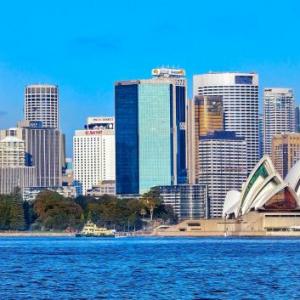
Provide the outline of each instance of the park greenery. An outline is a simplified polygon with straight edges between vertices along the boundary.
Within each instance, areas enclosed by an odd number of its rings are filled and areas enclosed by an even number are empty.
[[[109,195],[105,195],[96,198],[87,196],[80,196],[74,199],[66,198],[55,192],[46,190],[38,194],[34,202],[24,202],[18,189],[10,195],[0,195],[0,230],[29,230],[52,231],[69,231],[71,232],[80,230],[89,219],[99,226],[115,229],[119,231],[128,231],[146,229],[150,227],[156,222],[167,224],[174,224],[177,220],[172,208],[163,204],[157,191],[153,190],[143,195],[139,198],[132,198],[124,199]]]

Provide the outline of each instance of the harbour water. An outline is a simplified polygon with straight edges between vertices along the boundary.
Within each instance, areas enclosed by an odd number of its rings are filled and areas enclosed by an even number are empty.
[[[69,238],[0,238],[0,299],[300,299],[300,239],[260,238],[121,238],[117,239]]]

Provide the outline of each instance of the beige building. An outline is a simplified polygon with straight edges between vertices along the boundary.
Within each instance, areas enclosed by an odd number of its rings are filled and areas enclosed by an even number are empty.
[[[24,141],[16,137],[12,136],[8,136],[0,140],[0,167],[8,167],[15,166],[13,167],[20,166],[25,166],[25,146]]]
[[[276,169],[282,177],[285,177],[298,160],[300,160],[300,133],[285,133],[283,134],[278,134],[273,136],[272,143],[272,160]]]

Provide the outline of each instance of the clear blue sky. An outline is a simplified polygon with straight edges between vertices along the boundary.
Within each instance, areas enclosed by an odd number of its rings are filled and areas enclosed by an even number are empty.
[[[300,42],[299,38],[300,24],[300,1],[265,1],[261,0],[241,1],[214,1],[142,0],[138,1],[128,0],[103,1],[81,0],[26,0],[1,1],[0,18],[0,128],[13,127],[23,116],[23,92],[25,84],[36,83],[51,83],[58,84],[60,88],[60,110],[62,130],[67,134],[69,156],[71,152],[71,140],[74,130],[83,127],[87,116],[113,115],[113,85],[115,80],[146,78],[150,76],[150,71],[153,67],[167,65],[185,68],[190,82],[193,74],[215,71],[257,71],[260,76],[260,86],[285,86],[294,88],[297,96],[300,92]]]

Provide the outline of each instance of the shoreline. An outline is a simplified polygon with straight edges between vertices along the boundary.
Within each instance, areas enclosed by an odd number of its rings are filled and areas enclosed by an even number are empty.
[[[75,233],[59,232],[54,232],[30,231],[0,231],[0,238],[3,237],[75,237]]]

